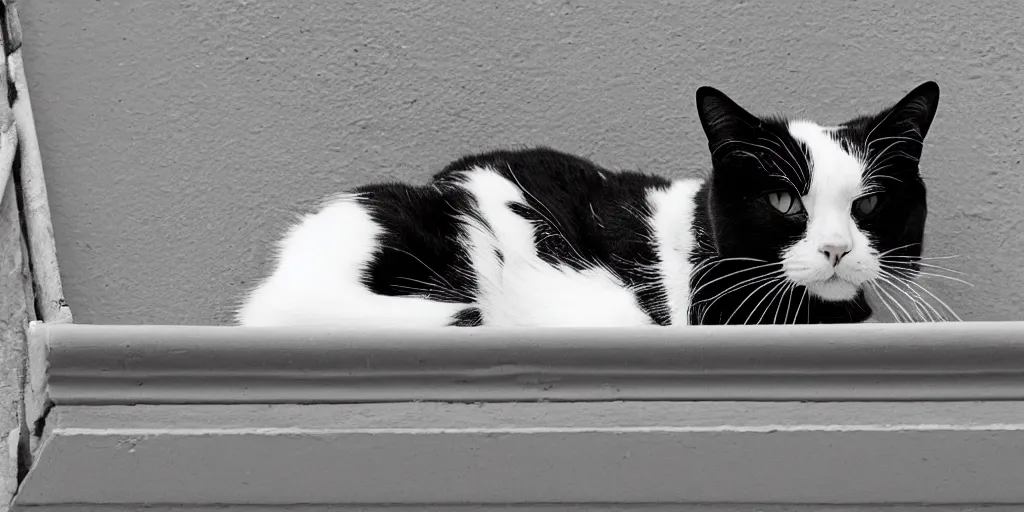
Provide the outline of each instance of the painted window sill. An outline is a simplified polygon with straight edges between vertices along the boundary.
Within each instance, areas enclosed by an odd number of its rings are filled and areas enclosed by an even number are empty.
[[[133,505],[271,507],[325,506],[332,510],[384,504],[444,508],[458,503],[475,510],[519,504],[526,510],[555,510],[550,504],[622,505],[671,504],[670,510],[716,510],[712,504],[735,503],[809,506],[895,503],[944,504],[961,511],[966,504],[1003,504],[1018,511],[1024,499],[1024,322],[595,329],[468,329],[363,331],[215,327],[32,325],[32,365],[53,407],[46,416],[37,457],[15,503],[24,510],[117,509]]]

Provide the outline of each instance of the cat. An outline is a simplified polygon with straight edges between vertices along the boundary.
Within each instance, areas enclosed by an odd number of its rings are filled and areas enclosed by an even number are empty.
[[[586,159],[545,147],[495,151],[463,157],[438,172],[425,187],[399,183],[372,183],[328,200],[319,211],[303,218],[282,238],[273,272],[246,296],[235,320],[242,326],[324,325],[353,327],[530,326],[641,326],[646,325],[855,323],[874,318],[865,292],[873,290],[891,312],[896,305],[893,296],[919,294],[909,285],[918,273],[927,211],[926,189],[917,165],[940,98],[938,84],[926,81],[887,109],[834,126],[751,114],[719,90],[705,86],[696,91],[697,112],[710,149],[711,171],[704,179],[669,180],[652,174],[607,170]]]

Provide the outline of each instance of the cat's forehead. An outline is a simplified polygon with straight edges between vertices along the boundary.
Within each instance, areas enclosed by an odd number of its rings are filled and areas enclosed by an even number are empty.
[[[861,185],[864,163],[857,150],[857,145],[847,138],[843,128],[823,126],[810,121],[795,120],[788,123],[788,131],[790,136],[804,147],[811,174],[811,179],[808,195],[821,196],[829,196],[835,199],[857,195]]]

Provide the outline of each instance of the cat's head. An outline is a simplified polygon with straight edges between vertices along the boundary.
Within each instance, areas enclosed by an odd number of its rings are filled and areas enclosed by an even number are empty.
[[[805,287],[811,295],[828,302],[852,301],[873,281],[909,277],[921,252],[926,216],[926,192],[918,167],[925,136],[934,117],[939,97],[938,84],[928,81],[913,90],[897,103],[875,115],[859,117],[836,126],[822,126],[812,122],[754,116],[716,89],[702,86],[696,95],[699,117],[709,141],[713,167],[708,203],[714,241],[722,258],[752,258],[775,264],[790,283]]]

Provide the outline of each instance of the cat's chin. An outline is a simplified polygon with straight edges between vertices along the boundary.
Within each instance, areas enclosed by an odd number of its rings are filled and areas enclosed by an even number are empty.
[[[857,286],[834,275],[833,277],[825,281],[808,284],[806,287],[810,294],[822,300],[833,302],[844,302],[852,300],[857,296],[859,289]]]

